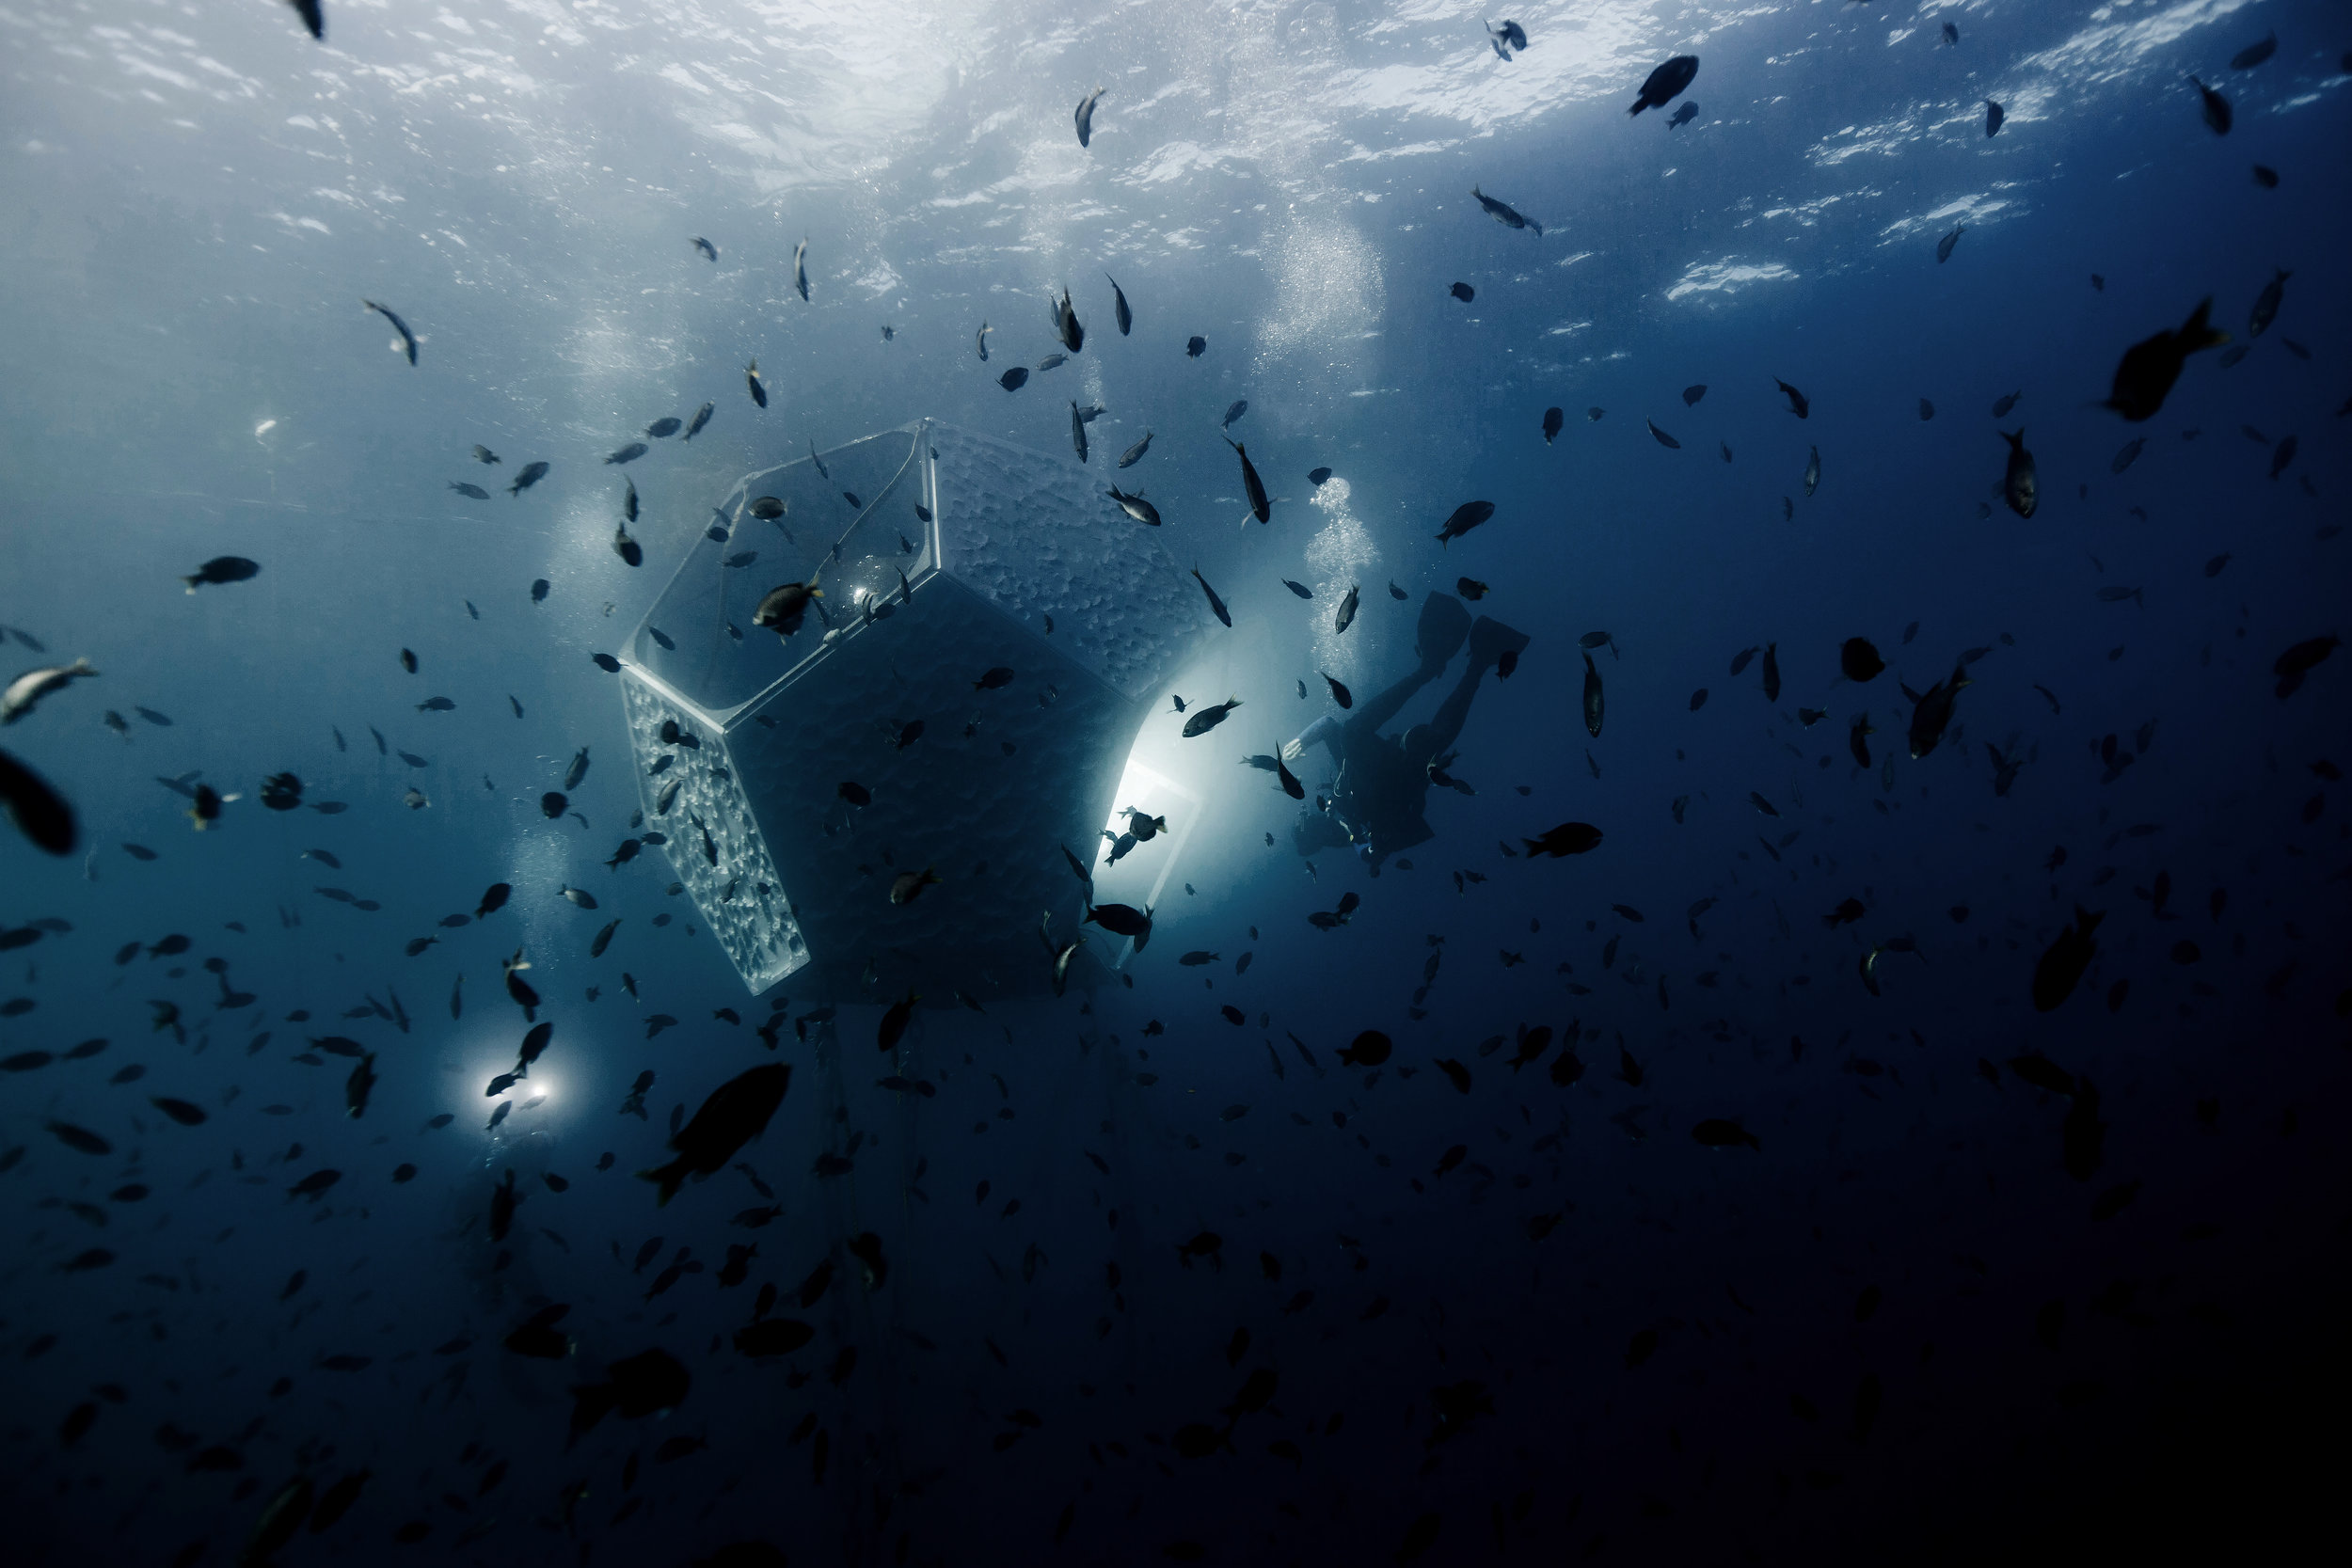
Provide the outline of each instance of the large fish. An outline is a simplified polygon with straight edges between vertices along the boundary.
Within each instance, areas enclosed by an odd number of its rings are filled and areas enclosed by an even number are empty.
[[[1693,55],[1677,55],[1661,64],[1649,73],[1628,114],[1637,116],[1646,108],[1662,107],[1686,88],[1694,78],[1699,66],[1699,59]]]
[[[1494,503],[1484,500],[1473,500],[1460,504],[1450,515],[1436,537],[1442,546],[1454,537],[1461,537],[1491,518],[1495,511]]]
[[[659,1204],[666,1205],[689,1175],[712,1175],[723,1169],[744,1144],[762,1133],[788,1088],[790,1067],[776,1062],[755,1068],[720,1085],[669,1143],[678,1157],[666,1164],[636,1173],[660,1187]]]

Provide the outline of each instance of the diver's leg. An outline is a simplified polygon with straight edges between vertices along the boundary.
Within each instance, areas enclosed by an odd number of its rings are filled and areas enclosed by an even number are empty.
[[[1470,615],[1456,597],[1434,592],[1426,596],[1418,622],[1417,653],[1420,662],[1414,672],[1359,705],[1347,721],[1346,728],[1352,736],[1367,736],[1384,726],[1422,687],[1437,677],[1470,635]]]
[[[1530,638],[1500,623],[1481,616],[1471,632],[1471,657],[1467,669],[1430,723],[1429,756],[1438,756],[1452,746],[1464,726],[1481,676],[1507,652],[1518,652],[1529,645]]]

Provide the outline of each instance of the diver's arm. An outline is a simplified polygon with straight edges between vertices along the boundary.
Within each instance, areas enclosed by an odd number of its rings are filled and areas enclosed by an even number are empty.
[[[1282,749],[1282,756],[1285,761],[1296,761],[1310,747],[1319,744],[1329,746],[1337,756],[1343,727],[1336,715],[1327,714],[1314,721],[1296,738],[1286,743]]]

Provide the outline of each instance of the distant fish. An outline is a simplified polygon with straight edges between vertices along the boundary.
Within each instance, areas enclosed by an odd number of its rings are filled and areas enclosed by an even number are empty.
[[[1694,102],[1686,100],[1682,105],[1667,122],[1669,129],[1678,128],[1688,123],[1697,116],[1700,107]]]
[[[795,245],[793,257],[793,285],[805,303],[809,298],[809,289],[805,262],[808,242],[805,238]]]
[[[1531,230],[1540,237],[1544,231],[1540,224],[1525,217],[1506,203],[1486,196],[1474,183],[1472,193],[1484,212],[1504,226],[1515,230],[1523,229]]]
[[[1113,278],[1105,272],[1105,278],[1112,282],[1115,299],[1115,320],[1121,337],[1130,335],[1132,324],[1132,313],[1122,291]]]
[[[1986,129],[1985,134],[1988,139],[1997,135],[2006,118],[2006,111],[2002,105],[1989,99],[1984,101],[1987,113],[1985,121]]]
[[[1082,148],[1089,147],[1092,129],[1092,119],[1095,108],[1107,89],[1098,87],[1080,100],[1074,112],[1074,121],[1079,142]]]
[[[402,319],[390,309],[371,300],[362,300],[366,309],[383,315],[394,327],[398,333],[408,362],[414,367],[418,361],[418,341]]]
[[[1998,432],[2010,447],[2003,483],[2003,497],[2010,508],[2023,518],[2030,518],[2038,504],[2038,477],[2034,458],[2023,442],[2023,426],[2015,434]]]
[[[755,357],[749,362],[745,372],[749,392],[757,406],[764,409],[770,402],[758,370]]]
[[[510,497],[518,497],[521,491],[533,485],[548,472],[549,465],[544,461],[534,461],[519,470],[513,484],[509,488]]]
[[[1961,237],[1966,230],[1966,225],[1960,225],[1941,239],[1936,246],[1936,258],[1939,264],[1947,261]]]
[[[1551,445],[1563,427],[1565,420],[1562,409],[1555,406],[1545,410],[1542,421],[1542,431],[1547,446]]]
[[[633,442],[609,454],[604,461],[608,465],[625,465],[645,454],[650,450],[644,442]]]
[[[488,492],[481,486],[470,483],[455,482],[448,482],[448,488],[472,499],[485,500],[488,499]]]
[[[694,248],[714,264],[718,261],[719,256],[715,247],[706,237],[694,236],[691,243]]]
[[[1705,384],[1694,384],[1684,388],[1681,395],[1686,406],[1695,406],[1706,395],[1708,388]]]
[[[1205,353],[1206,341],[1205,337],[1195,335],[1187,339],[1186,349],[1187,357],[1199,358]]]
[[[2246,71],[2253,69],[2271,57],[2276,48],[2275,31],[2256,43],[2242,50],[2230,60],[2232,70]]]
[[[1808,463],[1803,476],[1804,492],[1809,499],[1815,494],[1821,477],[1821,468],[1818,447],[1809,448]]]
[[[707,424],[715,409],[715,404],[707,401],[698,410],[685,428],[683,439],[690,441]]]
[[[2227,99],[2193,75],[2186,78],[2197,89],[2201,98],[2201,111],[2204,123],[2217,135],[2227,135],[2233,127],[2233,117],[2232,106]]]
[[[501,457],[485,446],[477,443],[471,450],[476,462],[485,465],[496,465],[501,462]]]
[[[1221,428],[1229,430],[1233,423],[1246,415],[1250,405],[1247,399],[1234,401],[1224,413]]]
[[[1473,288],[1465,282],[1455,281],[1449,290],[1451,296],[1464,303],[1470,303],[1474,301],[1475,292]]]
[[[2282,299],[2283,284],[2293,274],[2285,269],[2275,269],[2275,276],[2263,289],[2249,313],[2249,338],[2258,338],[2267,330],[2275,318]]]
[[[1147,430],[1146,436],[1123,452],[1118,462],[1117,467],[1123,469],[1141,460],[1147,453],[1153,436],[1153,432]]]
[[[1212,610],[1222,624],[1231,629],[1232,623],[1225,604],[1195,566],[1191,573],[1200,584]]]
[[[1674,450],[1679,450],[1681,444],[1677,439],[1656,425],[1654,421],[1645,420],[1650,434],[1658,443],[1664,447]]]
[[[1801,420],[1809,419],[1809,401],[1803,392],[1787,382],[1774,378],[1776,386],[1787,398],[1790,411]]]
[[[1991,417],[1996,420],[2006,418],[2016,404],[2022,397],[2022,390],[2015,390],[1997,399],[1991,407]]]
[[[258,563],[248,559],[235,556],[219,556],[205,562],[195,573],[182,578],[187,593],[194,594],[199,586],[206,584],[222,585],[248,580],[257,576],[261,569]]]

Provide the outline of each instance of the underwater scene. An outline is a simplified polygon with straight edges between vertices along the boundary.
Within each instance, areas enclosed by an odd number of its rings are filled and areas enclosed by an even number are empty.
[[[0,0],[0,1480],[11,1564],[860,1565],[2290,1560],[2331,1525],[2352,1383],[2352,657],[2350,654],[2352,17],[2316,0],[1539,0],[1502,17],[1454,0],[958,0],[878,8],[832,0]]]

